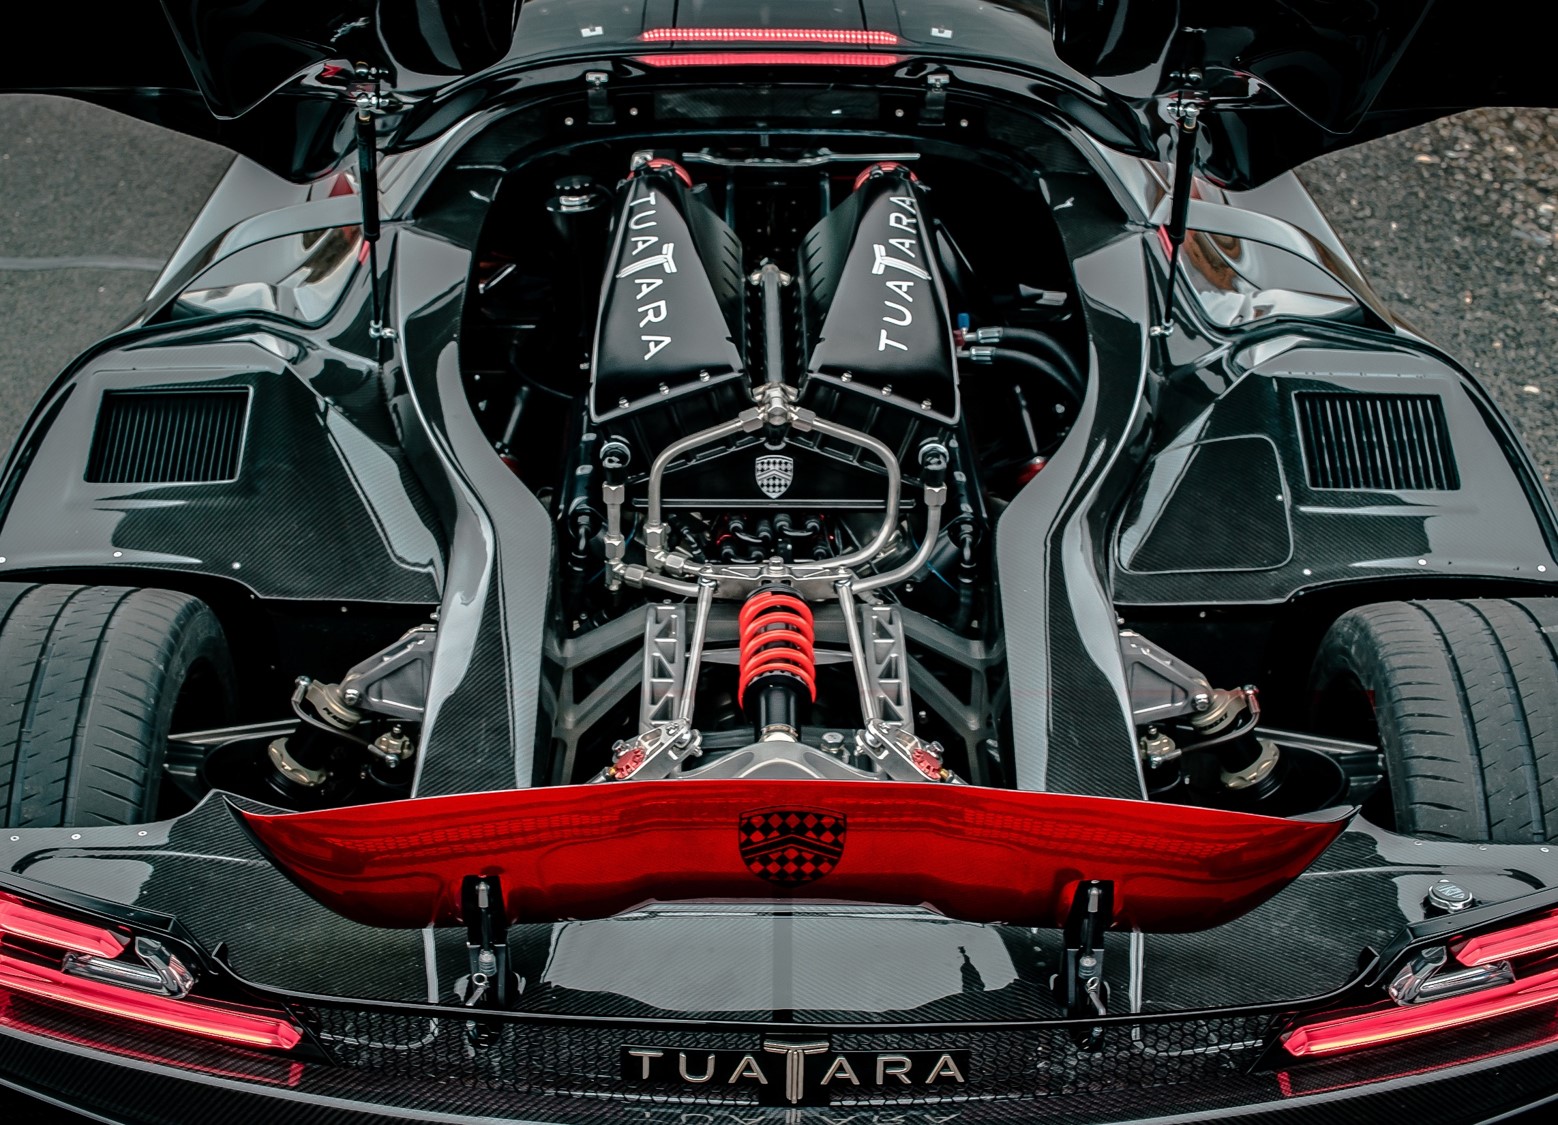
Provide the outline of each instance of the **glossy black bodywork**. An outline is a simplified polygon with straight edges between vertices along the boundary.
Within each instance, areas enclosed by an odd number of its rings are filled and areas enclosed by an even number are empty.
[[[1015,786],[1129,797],[1142,794],[1118,650],[1117,611],[1145,617],[1214,612],[1301,616],[1316,597],[1351,604],[1428,589],[1542,593],[1557,576],[1553,512],[1526,456],[1482,391],[1446,356],[1378,317],[1338,323],[1285,318],[1240,332],[1214,329],[1184,303],[1178,332],[1166,341],[1150,337],[1168,275],[1154,225],[1156,206],[1066,121],[1093,107],[1008,68],[956,64],[947,116],[971,122],[954,138],[919,120],[921,75],[788,80],[801,94],[868,93],[820,144],[869,133],[873,146],[967,147],[1023,173],[1033,207],[1054,207],[1091,349],[1087,395],[1070,437],[1003,514],[994,544],[1013,702],[1002,765]],[[432,98],[406,115],[406,161],[425,160],[389,215],[380,259],[397,342],[381,366],[367,332],[367,280],[360,270],[327,317],[306,331],[271,311],[168,317],[169,299],[71,366],[38,408],[0,486],[0,574],[165,584],[232,583],[267,604],[347,601],[439,610],[439,647],[415,789],[421,795],[539,784],[556,654],[545,645],[554,534],[546,509],[495,455],[462,386],[460,333],[477,229],[504,175],[541,152],[644,129],[646,113],[590,126],[582,61],[517,75],[486,74],[460,114]],[[820,1024],[931,1038],[967,1021],[1054,1021],[1048,983],[1060,936],[953,922],[924,913],[749,906],[656,907],[621,918],[515,932],[513,946],[530,986],[513,1024],[540,1038],[573,1021],[604,1021],[597,1047],[729,1020],[733,1037]],[[235,987],[288,1006],[330,999],[345,1019],[425,1020],[468,968],[463,932],[404,933],[359,927],[318,907],[257,853],[219,797],[174,821],[126,828],[0,833],[0,886],[133,919],[140,910],[173,917],[194,946],[223,953]],[[1535,846],[1490,847],[1411,841],[1359,822],[1290,888],[1240,921],[1200,935],[1109,937],[1108,974],[1123,1011],[1257,1010],[1267,1020],[1356,998],[1437,933],[1421,902],[1432,881],[1453,877],[1487,905],[1456,925],[1489,924],[1558,902],[1558,856]],[[360,1112],[363,1119],[475,1113],[546,1120],[623,1119],[622,1102],[546,1095],[475,1074],[442,1085],[385,1063],[354,1070],[169,1042],[9,1009],[0,1027],[0,1075],[127,1121],[156,1119],[156,1098],[179,1097],[239,1119]],[[1464,1119],[1455,1097],[1500,1073],[1497,1107],[1516,1107],[1553,1089],[1552,1045],[1524,1024],[1480,1039],[1487,1062],[1435,1048],[1283,1070],[1269,1058],[1211,1084],[1045,1100],[1045,1117],[1085,1122],[1228,1110],[1242,1119],[1329,1119],[1338,1096],[1367,1113],[1387,1100],[1430,1121]],[[1401,387],[1442,396],[1460,473],[1454,493],[1326,496],[1307,486],[1291,400],[1295,390]],[[251,387],[253,426],[238,482],[124,491],[79,481],[103,389],[198,384]],[[657,131],[694,147],[716,137],[764,131],[772,86],[746,113],[713,103],[707,117],[655,120]],[[893,1108],[894,1119],[1026,1120],[1034,1102]],[[699,84],[633,75],[618,98],[650,115]],[[1200,454],[1231,442],[1250,473],[1233,481]],[[304,230],[349,222],[354,200],[311,207]],[[647,1121],[683,1122],[698,1106],[632,1106]],[[290,225],[270,216],[254,238],[279,237]]]
[[[1024,72],[1061,90],[1072,118],[1106,144],[1147,157],[1168,143],[1162,100],[1187,90],[1207,99],[1200,166],[1229,186],[1257,185],[1315,156],[1474,106],[1549,103],[1544,63],[1558,18],[1546,8],[1524,13],[1520,35],[1510,36],[1503,20],[1480,18],[1444,1],[1397,0],[1357,6],[1307,0],[1267,8],[1224,0],[1023,0],[1006,6],[955,0],[827,1],[788,7],[782,26],[893,31],[906,49],[898,77],[919,77],[927,67],[983,60]],[[478,108],[472,92],[539,62],[589,56],[610,71],[632,73],[638,35],[646,29],[743,27],[752,24],[750,6],[731,0],[621,4],[613,0],[461,0],[433,5],[412,0],[242,3],[228,0],[137,0],[56,34],[77,52],[68,68],[47,51],[24,51],[12,59],[0,88],[77,96],[229,145],[295,180],[318,174],[351,144],[350,72],[363,63],[399,94],[399,110],[383,131],[392,147],[414,145]]]

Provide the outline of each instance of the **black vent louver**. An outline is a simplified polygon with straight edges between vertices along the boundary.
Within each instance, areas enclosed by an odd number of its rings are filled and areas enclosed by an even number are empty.
[[[1356,490],[1452,490],[1460,487],[1441,398],[1435,395],[1299,392],[1295,397],[1308,483],[1312,488]]]
[[[108,392],[103,396],[85,478],[91,483],[194,483],[227,481],[237,478],[249,393],[245,387],[221,390]]]

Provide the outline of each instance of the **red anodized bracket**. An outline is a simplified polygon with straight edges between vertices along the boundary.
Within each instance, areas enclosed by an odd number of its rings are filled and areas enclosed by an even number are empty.
[[[500,875],[508,918],[527,923],[607,917],[652,901],[792,898],[926,906],[963,921],[1059,926],[1081,879],[1110,880],[1114,885],[1116,926],[1182,933],[1213,927],[1251,910],[1300,874],[1343,831],[1350,809],[1329,820],[1292,820],[1166,804],[1051,793],[885,782],[744,780],[652,781],[450,795],[303,813],[265,815],[236,810],[276,863],[317,900],[346,918],[396,928],[459,923],[461,880],[470,875]],[[814,812],[839,822],[823,860],[780,877],[752,862],[754,817],[774,811]]]

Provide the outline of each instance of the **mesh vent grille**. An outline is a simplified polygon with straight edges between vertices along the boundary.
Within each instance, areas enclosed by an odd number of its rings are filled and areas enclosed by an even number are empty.
[[[1358,490],[1452,490],[1460,487],[1441,399],[1436,395],[1425,395],[1301,392],[1295,396],[1308,482],[1312,488]]]
[[[228,481],[237,477],[249,395],[247,388],[216,390],[107,392],[102,400],[85,479],[93,483],[190,483]]]

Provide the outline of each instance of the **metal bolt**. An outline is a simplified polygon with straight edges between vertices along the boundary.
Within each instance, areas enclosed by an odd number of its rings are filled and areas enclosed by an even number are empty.
[[[571,126],[575,123],[575,119],[571,116],[566,116],[564,119],[564,124],[567,126]]]
[[[122,551],[117,550],[113,552],[113,558],[118,558],[122,557],[123,553]]]
[[[901,118],[905,116],[905,112],[903,108],[898,108],[894,110],[895,117]]]
[[[1204,712],[1210,709],[1211,703],[1211,697],[1206,693],[1197,693],[1192,699],[1192,705],[1197,712]]]
[[[640,111],[638,107],[630,107],[628,111],[629,116],[638,116]]]
[[[1469,892],[1460,886],[1445,880],[1441,880],[1430,887],[1427,893],[1426,904],[1430,909],[1445,913],[1454,913],[1467,909],[1475,904],[1475,899]]]
[[[349,705],[354,705],[358,703],[362,697],[359,689],[351,688],[347,688],[342,694],[343,701]]]

